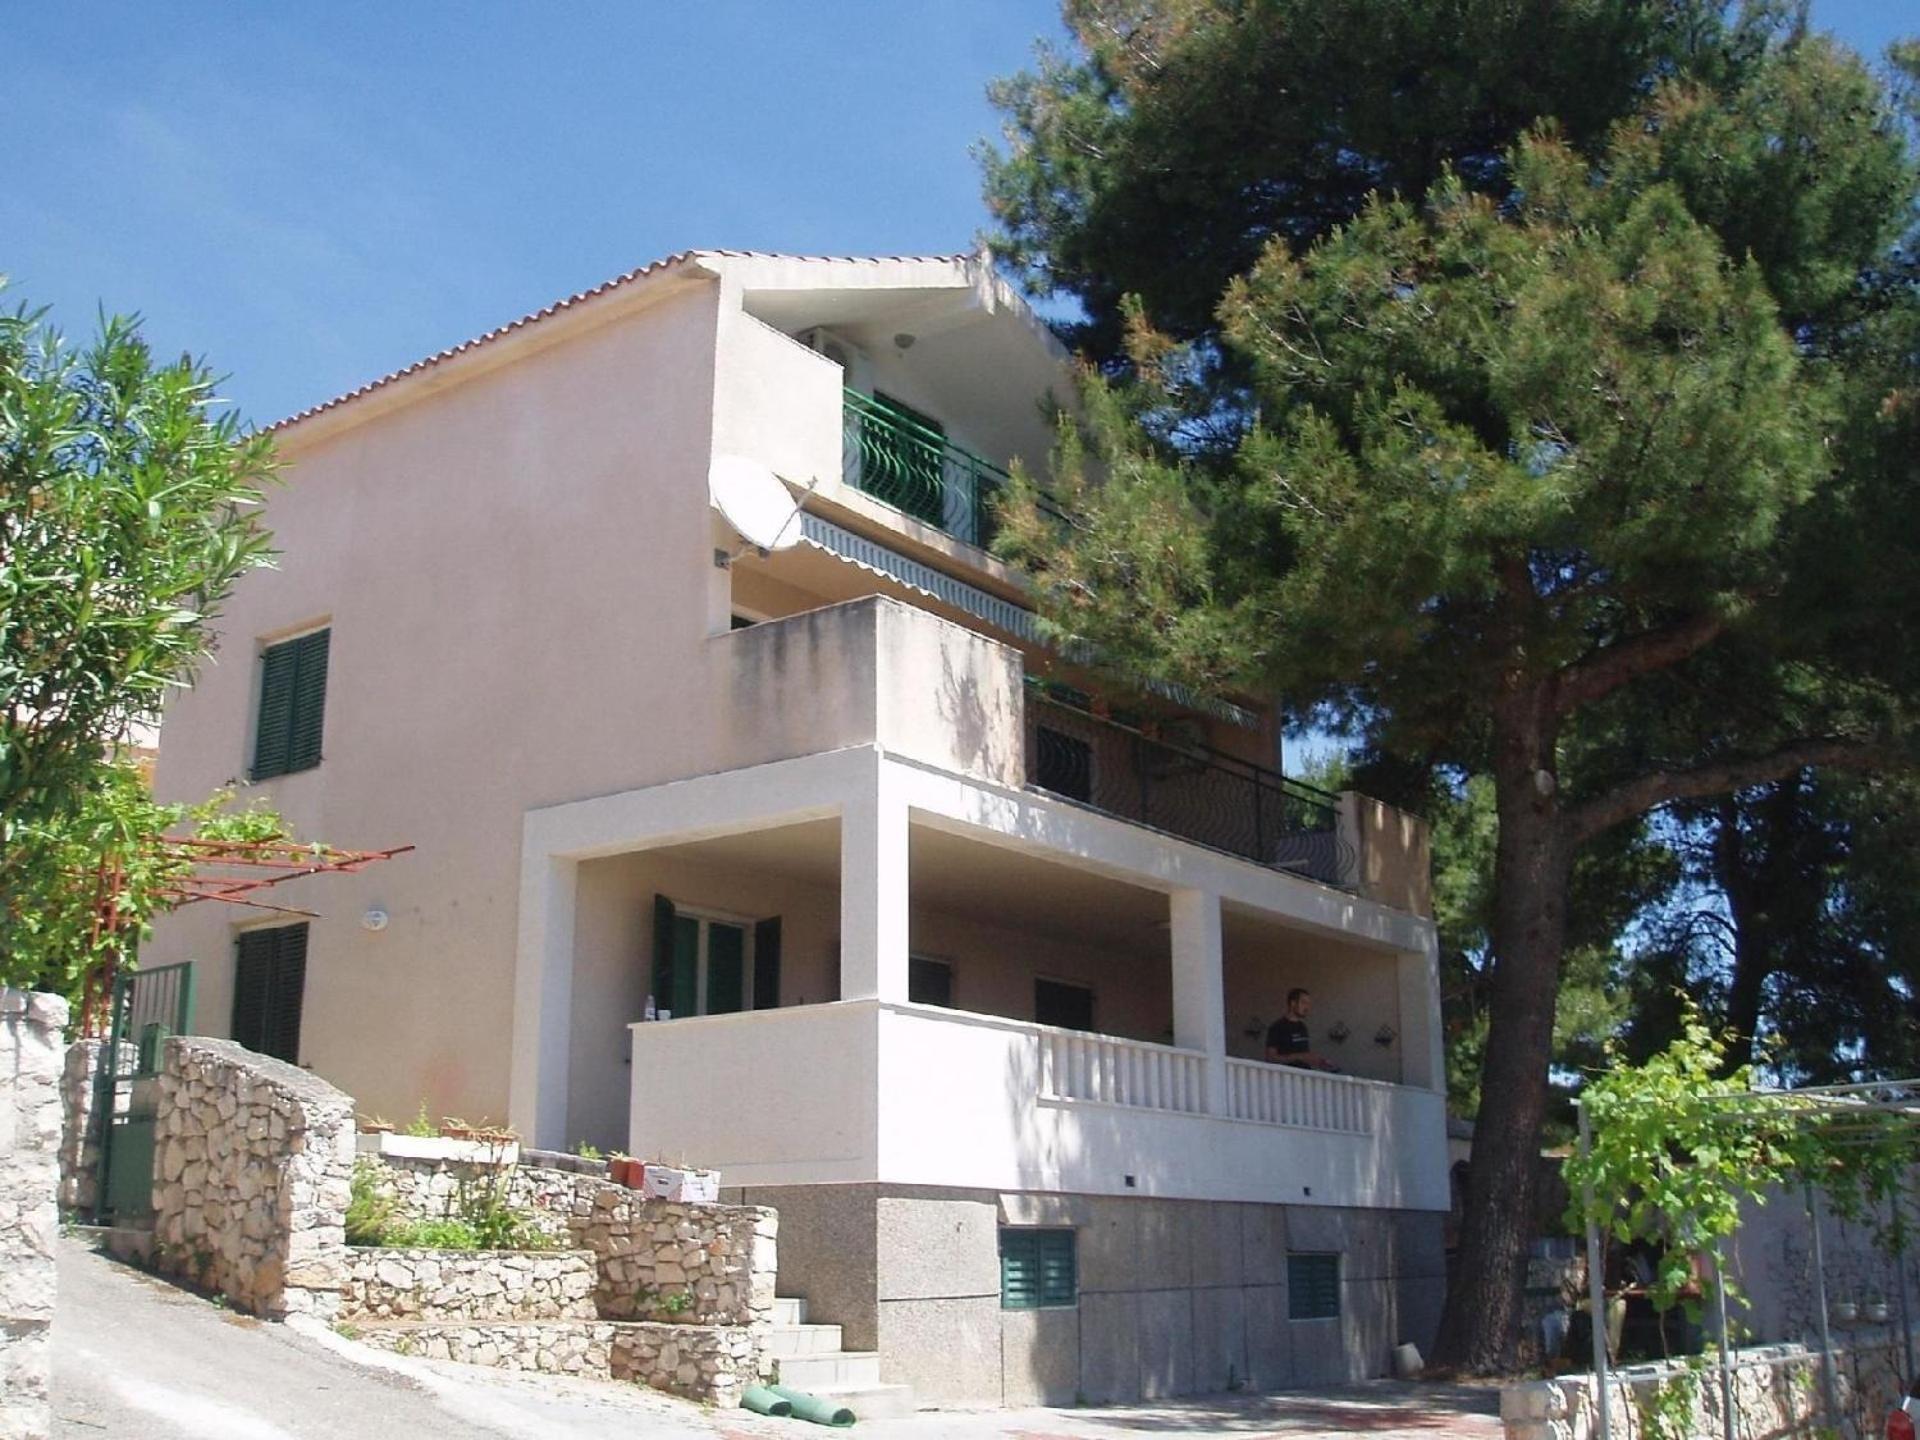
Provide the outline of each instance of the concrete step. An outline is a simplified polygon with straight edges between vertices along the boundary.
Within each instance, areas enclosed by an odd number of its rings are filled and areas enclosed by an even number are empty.
[[[810,1393],[852,1410],[857,1420],[864,1421],[897,1418],[913,1415],[917,1409],[911,1386],[899,1384],[874,1384],[817,1388]]]
[[[776,1326],[792,1326],[807,1324],[807,1300],[800,1298],[775,1298],[770,1322]]]
[[[814,1355],[840,1351],[843,1343],[842,1327],[836,1324],[774,1324],[765,1333],[766,1354],[781,1358],[804,1355]]]
[[[780,1358],[779,1364],[779,1384],[815,1393],[852,1387],[871,1387],[880,1385],[878,1353],[834,1351],[826,1354],[805,1354]]]

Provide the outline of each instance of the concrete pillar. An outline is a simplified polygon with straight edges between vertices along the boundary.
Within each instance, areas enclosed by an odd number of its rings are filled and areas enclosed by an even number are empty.
[[[1185,888],[1170,895],[1170,925],[1174,1040],[1178,1047],[1204,1052],[1206,1059],[1206,1103],[1208,1114],[1227,1114],[1226,1042],[1221,904],[1218,894]]]
[[[523,850],[509,1101],[509,1120],[526,1144],[539,1148],[566,1150],[570,1075],[571,1001],[578,862],[527,849]]]
[[[910,909],[908,854],[909,830],[907,807],[882,764],[871,787],[864,789],[844,805],[841,813],[840,998],[905,1002],[908,998],[909,913]]]
[[[1446,1089],[1437,932],[1430,922],[1424,926],[1425,944],[1421,950],[1401,952],[1397,957],[1397,971],[1402,1067],[1401,1083],[1444,1093]]]

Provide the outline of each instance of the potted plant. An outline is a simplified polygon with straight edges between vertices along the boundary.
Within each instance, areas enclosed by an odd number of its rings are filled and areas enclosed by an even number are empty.
[[[631,1188],[636,1187],[639,1179],[635,1162],[623,1152],[616,1150],[607,1155],[608,1177],[613,1183]]]
[[[1831,1309],[1831,1318],[1834,1323],[1842,1327],[1850,1327],[1856,1322],[1858,1315],[1858,1308],[1855,1302],[1848,1300],[1836,1302]]]
[[[1869,1323],[1877,1325],[1887,1323],[1889,1318],[1889,1307],[1886,1301],[1876,1296],[1869,1296],[1864,1309],[1865,1317]]]

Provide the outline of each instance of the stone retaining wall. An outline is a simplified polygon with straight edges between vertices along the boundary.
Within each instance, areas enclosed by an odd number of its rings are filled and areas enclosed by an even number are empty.
[[[80,1039],[68,1047],[60,1080],[63,1126],[59,1155],[59,1207],[68,1214],[90,1215],[96,1206],[100,1148],[95,1114],[99,1071],[109,1042],[98,1039]]]
[[[539,1323],[464,1324],[346,1327],[346,1333],[371,1347],[396,1353],[518,1371],[606,1378],[613,1374],[611,1355],[617,1326],[607,1322],[563,1321]]]
[[[763,1324],[770,1320],[777,1262],[777,1214],[767,1207],[683,1204],[647,1198],[633,1190],[592,1175],[524,1165],[514,1167],[506,1181],[509,1200],[530,1212],[547,1235],[594,1254],[600,1269],[595,1301],[603,1318],[721,1326]],[[399,1214],[411,1220],[455,1217],[462,1188],[491,1183],[491,1166],[381,1156]]]
[[[1693,1361],[1634,1366],[1608,1373],[1610,1425],[1615,1440],[1647,1440],[1660,1434],[1723,1435],[1721,1373],[1711,1357]],[[1733,1404],[1738,1433],[1749,1440],[1781,1440],[1820,1433],[1824,1411],[1819,1351],[1794,1343],[1735,1351],[1732,1379]],[[1597,1387],[1589,1373],[1507,1387],[1502,1393],[1501,1412],[1505,1440],[1594,1440],[1599,1435]],[[1880,1434],[1880,1421],[1899,1393],[1902,1349],[1895,1337],[1879,1336],[1835,1352],[1835,1386],[1843,1416],[1851,1414],[1860,1434]],[[1670,1407],[1686,1412],[1678,1428],[1653,1418]]]
[[[355,1133],[352,1098],[303,1069],[247,1050],[231,1041],[177,1035],[166,1040],[155,1120],[154,1261],[156,1268],[227,1296],[239,1308],[274,1318],[299,1312],[330,1320],[337,1309],[347,1258],[343,1222],[350,1189]]]
[[[737,1407],[745,1387],[758,1381],[762,1359],[757,1338],[748,1327],[639,1323],[617,1327],[611,1363],[614,1377],[727,1408]]]
[[[595,1319],[595,1267],[589,1252],[461,1251],[417,1249],[351,1248],[347,1255],[340,1312],[342,1319],[364,1318],[442,1321]]]
[[[50,1432],[51,1416],[48,1387],[51,1364],[50,1331],[56,1294],[55,1251],[61,1127],[61,1056],[68,1013],[66,1000],[53,995],[0,988],[0,1440],[43,1440]]]

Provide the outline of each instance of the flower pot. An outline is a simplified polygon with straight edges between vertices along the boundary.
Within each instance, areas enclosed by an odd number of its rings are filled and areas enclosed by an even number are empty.
[[[1887,1323],[1889,1316],[1889,1307],[1886,1302],[1881,1301],[1869,1302],[1865,1308],[1865,1316],[1870,1323],[1877,1324]]]
[[[613,1183],[631,1188],[637,1186],[639,1179],[639,1165],[627,1156],[614,1156],[607,1159],[608,1177]]]
[[[1858,1311],[1856,1304],[1850,1301],[1842,1301],[1834,1304],[1831,1309],[1831,1321],[1840,1326],[1851,1326],[1856,1322]]]

